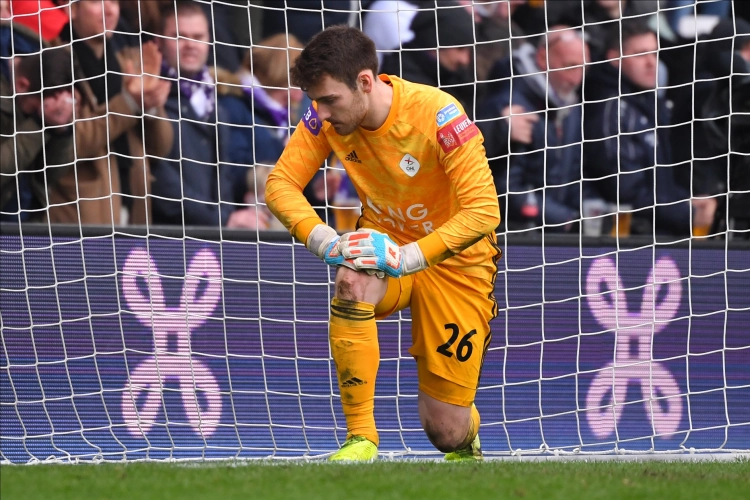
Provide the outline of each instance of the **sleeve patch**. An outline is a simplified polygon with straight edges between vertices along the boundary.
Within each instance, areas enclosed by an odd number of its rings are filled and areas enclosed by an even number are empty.
[[[455,104],[452,103],[437,112],[436,117],[437,126],[441,127],[449,122],[454,118],[461,114],[459,110]]]
[[[303,116],[303,121],[307,129],[316,137],[319,133],[322,125],[319,119],[317,112],[311,104],[308,109]]]
[[[458,118],[449,124],[437,130],[437,139],[445,153],[450,152],[467,142],[472,138],[478,135],[479,131],[475,124],[463,113]]]

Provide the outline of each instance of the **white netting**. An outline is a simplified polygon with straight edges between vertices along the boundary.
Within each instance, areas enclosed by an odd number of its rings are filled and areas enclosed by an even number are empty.
[[[750,45],[746,22],[729,2],[490,1],[259,1],[216,1],[192,5],[150,2],[42,3],[42,16],[26,2],[13,2],[12,23],[2,1],[2,233],[0,255],[0,461],[316,457],[338,449],[346,433],[327,336],[332,272],[287,234],[264,205],[264,180],[307,105],[303,92],[289,88],[287,68],[314,32],[338,22],[362,27],[376,42],[383,69],[442,87],[456,97],[482,129],[504,219],[498,232],[503,250],[495,291],[499,308],[477,395],[483,448],[487,456],[750,451],[750,337],[747,136]],[[379,322],[381,358],[375,409],[383,454],[434,454],[418,419],[416,367],[409,353],[411,319],[408,311]],[[329,159],[304,193],[324,219],[342,231],[352,228],[361,207],[338,158]],[[179,33],[192,48],[178,48],[174,16],[187,19]],[[34,31],[58,40],[42,47]],[[659,37],[647,35],[632,20],[651,28]],[[72,30],[64,17],[77,13]]]

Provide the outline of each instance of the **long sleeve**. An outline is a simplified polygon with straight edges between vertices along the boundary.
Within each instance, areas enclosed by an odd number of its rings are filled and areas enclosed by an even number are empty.
[[[85,106],[81,108],[80,116],[76,116],[75,127],[75,139],[77,160],[88,160],[98,157],[108,150],[109,144],[129,129],[135,126],[140,117],[133,114],[123,95],[119,93],[107,103],[100,104],[92,112]]]
[[[438,155],[453,188],[459,208],[458,212],[431,234],[417,241],[429,265],[433,265],[469,247],[487,235],[494,232],[500,222],[500,215],[497,194],[485,153],[482,136],[475,124],[471,123],[468,118],[464,121],[457,119],[444,126],[469,139],[455,149],[447,151],[443,146],[438,146]]]
[[[9,176],[27,168],[37,157],[41,152],[45,139],[45,135],[40,126],[34,119],[28,118],[20,122],[15,130],[13,120],[3,112],[2,117],[1,133],[3,137],[0,141],[0,167],[3,174],[0,178],[3,182],[7,180]]]
[[[171,123],[163,107],[158,110],[158,116],[146,116],[144,119],[144,140],[145,154],[149,156],[162,157],[166,156],[172,148],[174,137],[174,131]]]
[[[270,210],[299,241],[305,242],[312,228],[323,223],[303,194],[304,187],[308,184],[330,153],[331,149],[320,126],[314,108],[310,107],[307,117],[297,127],[275,167],[268,178],[266,186],[266,202]],[[316,120],[311,128],[310,120]]]
[[[648,182],[648,169],[653,166],[654,158],[646,158],[642,142],[639,136],[648,132],[619,134],[621,121],[624,129],[628,124],[629,116],[621,117],[619,99],[611,99],[599,106],[590,106],[591,113],[587,115],[587,128],[585,149],[587,169],[590,176],[598,180],[607,199],[614,202],[619,188],[620,202],[632,204],[635,209],[654,205],[652,184]],[[601,138],[604,140],[592,140]]]

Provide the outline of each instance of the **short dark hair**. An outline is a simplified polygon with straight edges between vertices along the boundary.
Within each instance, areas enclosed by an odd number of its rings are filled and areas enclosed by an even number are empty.
[[[626,43],[632,38],[648,34],[655,34],[654,32],[642,18],[631,18],[629,19],[623,19],[620,26],[616,23],[609,23],[611,26],[607,35],[605,49],[621,52]]]
[[[346,25],[336,25],[327,28],[314,36],[298,58],[290,73],[292,83],[305,91],[320,82],[325,74],[345,84],[354,91],[357,87],[357,77],[362,70],[371,69],[374,75],[378,75],[378,61],[374,42],[360,30]]]
[[[70,86],[73,82],[72,62],[70,51],[63,46],[42,49],[42,53],[35,53],[22,57],[17,69],[18,73],[26,78],[29,82],[29,92],[43,91],[45,96],[53,95],[62,90],[60,87]]]

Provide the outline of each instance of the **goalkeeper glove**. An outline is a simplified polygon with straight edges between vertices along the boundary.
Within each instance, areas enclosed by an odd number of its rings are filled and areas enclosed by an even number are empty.
[[[340,253],[346,261],[351,261],[355,269],[373,273],[381,277],[386,275],[396,278],[415,273],[427,268],[427,264],[423,254],[417,243],[413,242],[400,247],[386,234],[370,229],[361,229],[356,232],[344,235],[338,243]]]
[[[305,244],[310,251],[327,264],[331,266],[336,266],[343,265],[355,270],[357,270],[351,261],[347,262],[341,254],[339,250],[339,245],[340,237],[334,229],[324,224],[317,224],[310,233]]]

